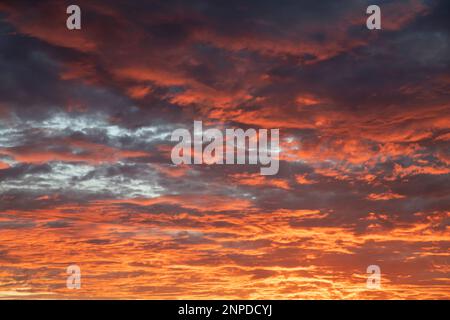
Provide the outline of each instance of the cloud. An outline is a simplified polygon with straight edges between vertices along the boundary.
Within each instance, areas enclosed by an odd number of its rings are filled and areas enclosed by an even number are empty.
[[[0,261],[0,297],[116,298],[321,299],[431,299],[448,297],[449,153],[449,37],[448,2],[411,0],[382,3],[383,30],[374,32],[365,29],[366,3],[359,1],[247,1],[212,2],[197,0],[185,4],[171,1],[129,1],[104,4],[99,1],[78,1],[82,11],[82,31],[67,31],[64,2],[14,0],[0,3]],[[202,120],[213,128],[280,128],[281,160],[278,176],[262,177],[255,166],[172,165],[170,133],[177,128],[191,129],[194,120]],[[78,292],[68,292],[64,286],[68,264],[81,265],[83,284]],[[376,292],[366,290],[366,267],[378,263],[383,272],[383,289]]]

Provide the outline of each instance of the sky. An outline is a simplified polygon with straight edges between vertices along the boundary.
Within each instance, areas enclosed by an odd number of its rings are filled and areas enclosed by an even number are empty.
[[[124,1],[0,1],[0,299],[448,299],[450,295],[450,63],[450,2],[445,0],[251,1]],[[174,165],[171,160],[171,133],[178,128],[192,129],[194,119],[211,128],[280,129],[280,168],[277,175],[262,177],[256,165]],[[368,30],[366,8],[376,2],[382,10],[382,30]],[[81,30],[66,29],[66,7],[73,2],[81,8]],[[66,288],[66,269],[71,264],[81,268],[81,289]],[[381,270],[381,288],[367,289],[367,266],[378,265]]]

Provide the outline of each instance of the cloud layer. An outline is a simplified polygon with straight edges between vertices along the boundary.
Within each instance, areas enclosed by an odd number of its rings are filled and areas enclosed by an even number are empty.
[[[449,4],[445,1],[387,1],[382,3],[382,31],[368,31],[365,26],[367,1],[228,1],[224,2],[196,1],[78,1],[82,14],[82,31],[68,31],[66,25],[65,2],[2,1],[0,10],[0,298],[82,297],[113,298],[186,298],[343,299],[372,298],[425,299],[448,298],[450,291],[449,277],[450,157],[450,91]],[[172,166],[170,133],[177,128],[191,128],[195,119],[217,128],[280,128],[281,162],[278,176],[261,177],[256,166]],[[77,263],[82,269],[82,289],[74,291],[66,289],[66,266]],[[366,267],[375,264],[382,268],[382,289],[373,291],[366,288]]]

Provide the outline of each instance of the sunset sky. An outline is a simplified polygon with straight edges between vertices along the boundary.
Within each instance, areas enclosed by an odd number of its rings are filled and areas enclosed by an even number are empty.
[[[102,1],[96,0],[56,1],[0,0],[0,299],[120,298],[139,299],[450,299],[450,2],[446,0],[362,0],[334,1],[276,0]],[[172,165],[170,133],[179,128],[192,129],[194,119],[211,128],[280,129],[280,170],[276,176],[260,176],[260,165]],[[81,30],[66,29],[66,7],[76,3],[81,9]],[[382,11],[382,30],[368,30],[366,8],[377,3]],[[66,288],[66,267],[76,264],[81,268],[81,290]],[[369,264],[381,267],[381,289],[365,288]]]

